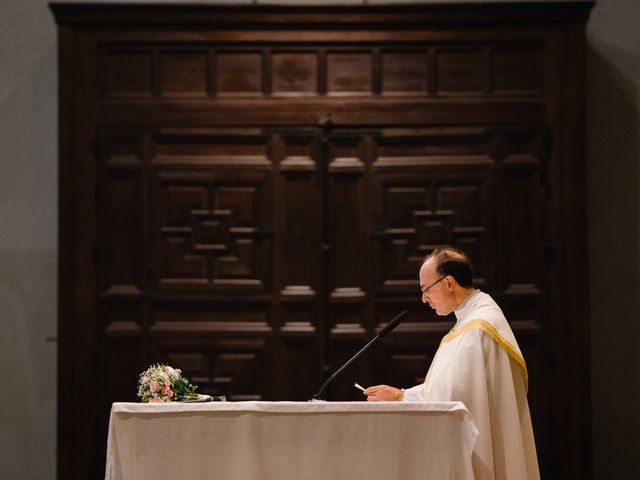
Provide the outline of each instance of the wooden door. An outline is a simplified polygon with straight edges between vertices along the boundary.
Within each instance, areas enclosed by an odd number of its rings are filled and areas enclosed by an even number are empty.
[[[476,286],[492,294],[501,303],[525,354],[531,374],[531,406],[542,457],[546,447],[548,396],[541,395],[552,374],[545,366],[544,331],[548,330],[547,274],[544,270],[547,210],[543,127],[478,127],[391,129],[332,128],[329,122],[324,128],[234,129],[200,131],[170,128],[118,131],[114,128],[101,130],[98,257],[100,351],[104,352],[103,378],[103,426],[111,401],[134,400],[136,377],[150,363],[167,362],[182,369],[205,393],[228,396],[232,400],[308,400],[319,387],[325,375],[334,371],[396,314],[405,309],[413,314],[397,330],[346,371],[326,390],[329,400],[355,400],[363,398],[352,384],[389,383],[407,387],[422,381],[441,337],[452,326],[453,316],[441,319],[420,303],[417,272],[424,256],[437,246],[454,245],[466,251],[474,264]],[[522,248],[532,253],[523,258]]]

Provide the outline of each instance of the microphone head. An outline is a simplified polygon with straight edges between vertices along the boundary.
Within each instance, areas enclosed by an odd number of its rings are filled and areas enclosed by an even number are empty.
[[[390,321],[377,335],[379,337],[383,337],[385,336],[407,317],[409,316],[409,311],[403,311]]]

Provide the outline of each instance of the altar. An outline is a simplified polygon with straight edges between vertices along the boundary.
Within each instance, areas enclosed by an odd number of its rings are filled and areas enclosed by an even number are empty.
[[[356,402],[235,402],[177,403],[113,403],[108,438],[105,480],[138,480],[168,478],[184,480],[196,479],[248,480],[339,479],[415,479],[452,480],[473,479],[471,458],[478,432],[465,406],[459,402],[408,403],[402,402],[378,403]]]

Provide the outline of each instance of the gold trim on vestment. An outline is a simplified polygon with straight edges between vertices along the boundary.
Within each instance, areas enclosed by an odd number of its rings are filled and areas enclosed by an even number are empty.
[[[449,342],[459,335],[469,330],[478,328],[486,333],[512,358],[518,363],[521,368],[524,380],[526,390],[528,393],[528,374],[525,361],[520,352],[500,335],[493,325],[486,321],[477,319],[479,320],[472,320],[461,327],[453,330],[443,337],[441,341],[441,345]]]

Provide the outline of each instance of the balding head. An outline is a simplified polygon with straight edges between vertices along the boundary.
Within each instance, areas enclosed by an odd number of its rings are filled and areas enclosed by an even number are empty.
[[[465,254],[459,250],[448,247],[434,250],[431,254],[426,257],[419,271],[419,277],[422,303],[427,303],[435,310],[437,315],[444,316],[450,314],[461,304],[464,299],[473,293],[471,266],[469,261]]]
[[[448,275],[454,278],[459,285],[464,289],[473,287],[472,278],[472,266],[466,254],[460,250],[452,247],[435,248],[430,254],[425,257],[423,264],[432,259],[435,264],[436,271],[439,276],[444,276]]]

